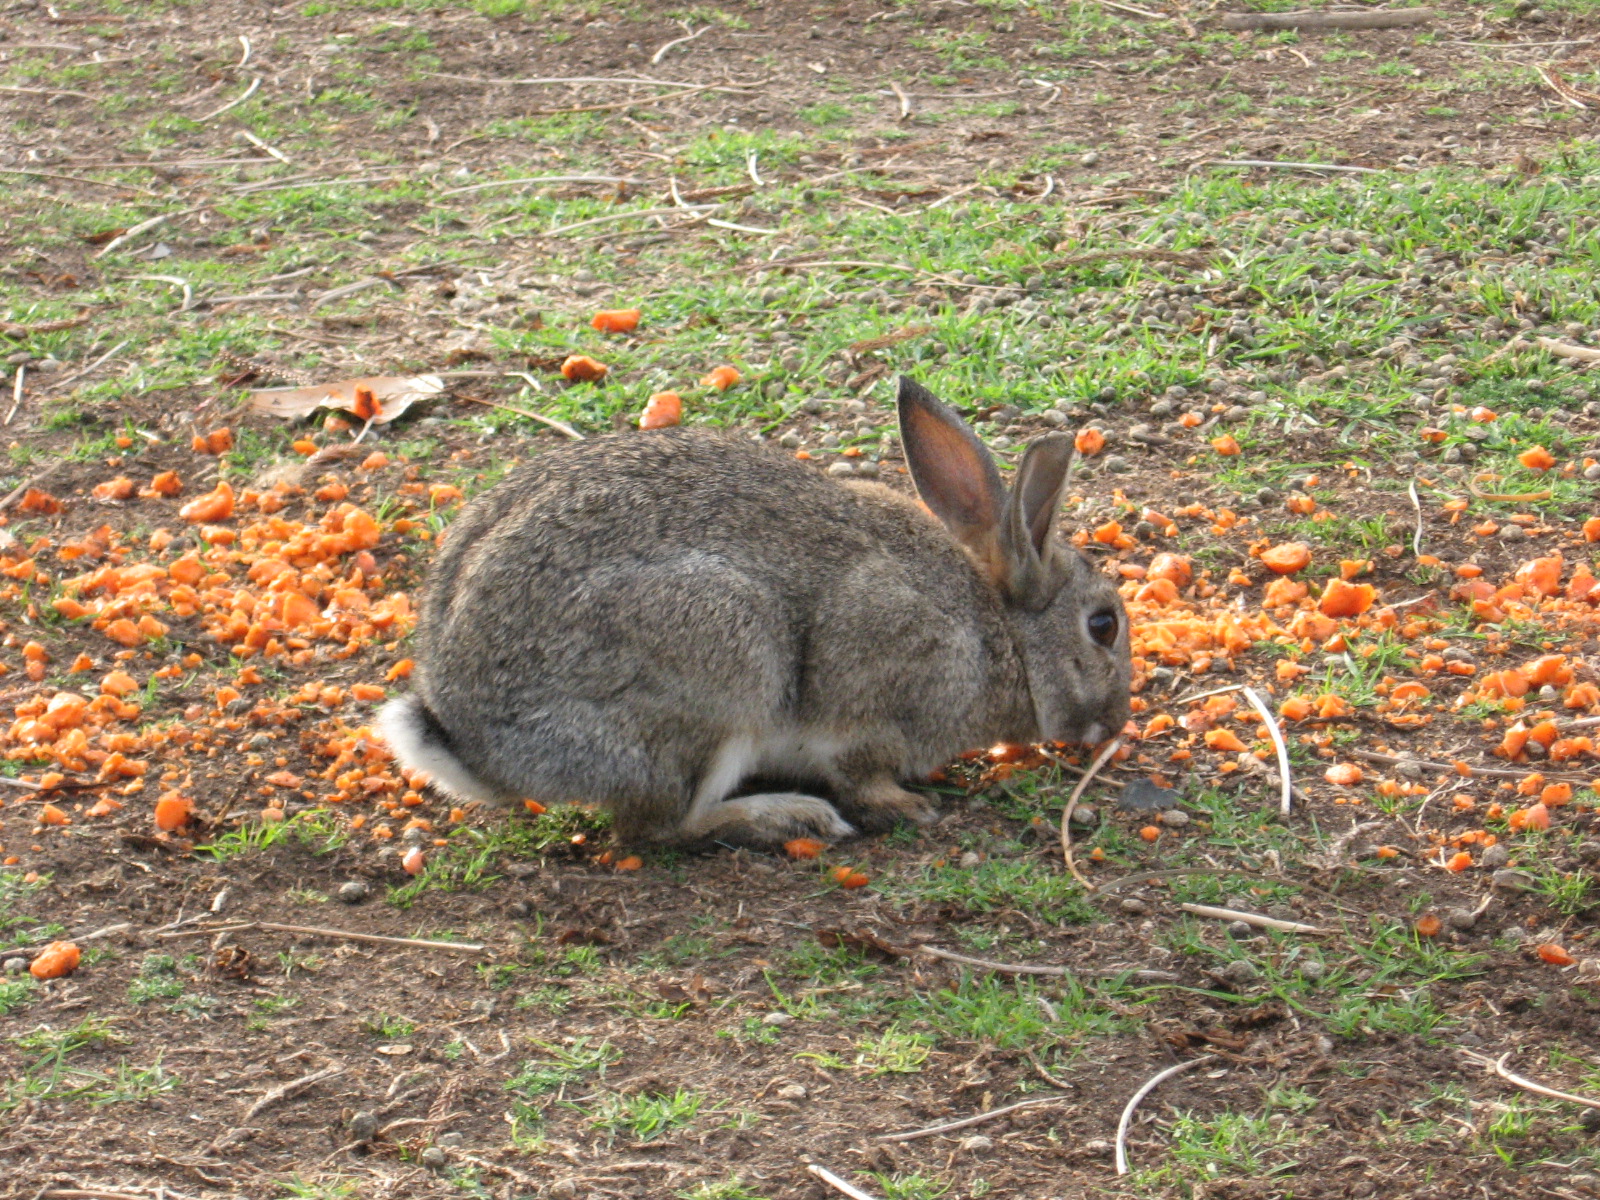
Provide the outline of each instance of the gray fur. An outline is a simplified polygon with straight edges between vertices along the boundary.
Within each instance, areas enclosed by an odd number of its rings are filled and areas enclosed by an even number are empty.
[[[902,424],[914,476],[926,496],[936,477],[955,491],[988,488],[992,520],[963,530],[966,546],[912,500],[877,485],[843,484],[738,438],[689,429],[605,436],[544,453],[472,503],[447,531],[425,591],[415,693],[386,707],[381,726],[403,764],[429,772],[446,791],[466,799],[600,802],[611,809],[623,839],[782,841],[795,836],[839,837],[851,830],[817,791],[867,827],[929,814],[919,798],[901,789],[964,749],[1000,742],[1115,734],[1128,716],[1127,620],[1111,583],[1050,533],[1070,451],[1051,438],[1031,448],[1014,498],[979,479],[993,462],[957,416],[908,380],[902,380]],[[1115,645],[1104,648],[1086,633],[1085,613],[1110,609],[1119,623]],[[752,775],[777,781],[779,790],[750,797],[738,786]]]

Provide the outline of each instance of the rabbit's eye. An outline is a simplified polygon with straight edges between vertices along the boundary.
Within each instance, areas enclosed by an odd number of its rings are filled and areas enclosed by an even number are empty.
[[[1116,642],[1119,628],[1118,618],[1112,610],[1104,609],[1091,614],[1087,619],[1087,628],[1091,637],[1102,646],[1111,647]]]

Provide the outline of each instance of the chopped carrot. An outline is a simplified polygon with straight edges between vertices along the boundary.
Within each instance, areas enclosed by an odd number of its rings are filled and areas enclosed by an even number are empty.
[[[1443,928],[1443,924],[1440,918],[1433,914],[1425,914],[1415,922],[1414,929],[1418,935],[1429,938],[1437,936]]]
[[[590,356],[574,354],[568,357],[561,363],[560,372],[569,382],[596,382],[604,379],[609,372],[609,367]]]
[[[1075,447],[1078,452],[1086,457],[1092,457],[1099,454],[1105,447],[1106,439],[1100,430],[1091,427],[1087,427],[1078,431],[1074,440]]]
[[[1298,572],[1310,564],[1311,556],[1309,548],[1302,543],[1282,543],[1263,551],[1260,556],[1260,561],[1270,570],[1279,575],[1288,575]]]
[[[592,317],[591,324],[596,331],[619,333],[632,332],[638,325],[642,315],[640,309],[623,309],[619,310],[601,310]]]
[[[29,972],[33,977],[41,980],[57,978],[70,974],[76,970],[81,960],[81,951],[74,942],[58,941],[49,944],[35,956],[29,966]]]
[[[740,382],[742,377],[739,371],[731,365],[721,365],[708,372],[700,381],[701,386],[710,387],[720,391],[726,391]]]
[[[1517,455],[1518,461],[1525,467],[1542,473],[1555,466],[1557,461],[1548,450],[1540,446],[1535,446]]]
[[[1324,772],[1324,778],[1331,783],[1348,786],[1358,783],[1364,778],[1364,772],[1360,767],[1351,763],[1336,763]]]
[[[681,397],[677,392],[665,391],[652,394],[640,416],[639,429],[646,430],[673,427],[681,424],[683,407]]]
[[[1577,960],[1560,945],[1555,943],[1545,943],[1537,946],[1535,952],[1542,961],[1550,965],[1567,966],[1574,964]]]

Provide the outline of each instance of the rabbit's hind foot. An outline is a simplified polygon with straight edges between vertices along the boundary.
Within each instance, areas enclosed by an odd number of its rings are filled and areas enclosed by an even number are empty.
[[[841,796],[841,806],[864,831],[879,832],[892,828],[896,823],[903,821],[925,827],[935,824],[939,818],[938,809],[924,797],[899,786],[892,778],[878,777]]]
[[[831,843],[852,836],[856,831],[830,804],[819,798],[799,793],[766,793],[732,798],[695,806],[678,830],[679,839],[691,842],[717,841],[756,848],[776,847],[798,838],[814,838]]]

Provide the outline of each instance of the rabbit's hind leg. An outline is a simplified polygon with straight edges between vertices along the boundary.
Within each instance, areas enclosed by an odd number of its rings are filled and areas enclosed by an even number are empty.
[[[797,792],[762,793],[728,798],[730,794],[761,760],[761,751],[754,739],[747,736],[729,737],[718,751],[678,829],[678,839],[690,842],[718,841],[758,847],[774,847],[797,838],[812,837],[832,842],[854,835],[855,830],[825,799]]]

